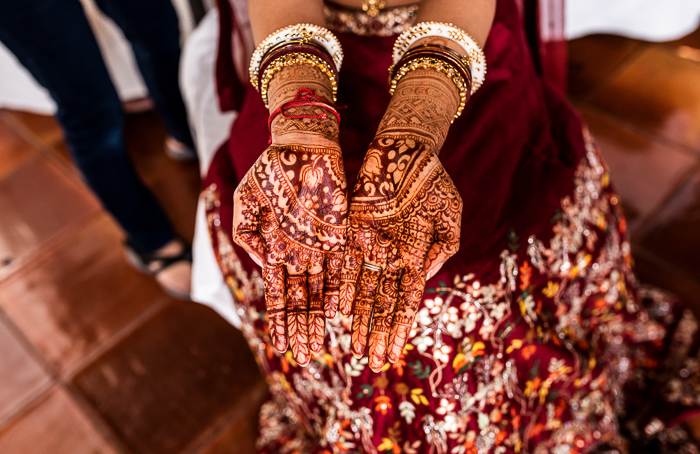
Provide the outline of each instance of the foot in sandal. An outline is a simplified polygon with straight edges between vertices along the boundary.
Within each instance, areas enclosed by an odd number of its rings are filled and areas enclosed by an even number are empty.
[[[195,150],[189,146],[183,143],[172,137],[167,137],[165,143],[165,151],[167,156],[174,160],[179,161],[191,161],[197,159],[197,154]]]
[[[180,240],[174,239],[161,248],[153,252],[145,252],[138,249],[128,241],[125,245],[127,260],[137,269],[154,277],[159,284],[168,295],[183,299],[189,299],[191,284],[192,263],[191,250]]]

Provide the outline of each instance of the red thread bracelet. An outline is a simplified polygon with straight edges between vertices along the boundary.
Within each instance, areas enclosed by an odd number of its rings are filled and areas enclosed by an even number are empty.
[[[308,106],[314,106],[319,107],[333,114],[340,123],[340,115],[336,110],[326,99],[316,96],[310,88],[302,88],[297,91],[295,98],[285,103],[280,107],[271,113],[268,122],[268,128],[271,133],[271,124],[273,120],[277,115],[281,114],[286,118],[298,119],[301,118],[327,119],[327,114],[315,115],[306,114],[298,115],[287,115],[283,110],[295,107]]]

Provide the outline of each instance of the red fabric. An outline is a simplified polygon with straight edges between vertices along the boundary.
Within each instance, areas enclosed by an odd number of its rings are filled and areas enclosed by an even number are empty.
[[[542,75],[563,92],[566,92],[567,68],[567,45],[565,35],[564,0],[541,0],[537,9],[539,16],[538,22],[539,26],[540,45],[539,50],[542,63]]]
[[[233,59],[233,48],[232,44],[234,33],[238,33],[240,28],[236,26],[236,20],[235,13],[228,0],[217,0],[217,4],[219,11],[219,37],[215,72],[219,105],[222,112],[230,111],[239,109],[242,103],[245,90],[241,82],[238,77]]]

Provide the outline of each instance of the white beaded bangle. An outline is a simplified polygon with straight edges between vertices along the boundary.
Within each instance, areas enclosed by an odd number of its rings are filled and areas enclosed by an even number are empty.
[[[253,53],[250,64],[249,71],[251,82],[256,87],[259,69],[265,54],[273,47],[278,44],[287,41],[296,40],[307,41],[312,40],[318,43],[329,53],[337,71],[340,71],[343,59],[343,52],[340,43],[335,35],[326,28],[312,24],[303,23],[285,27],[271,34],[260,43]]]
[[[397,39],[393,48],[393,63],[396,64],[412,45],[417,41],[423,38],[434,36],[450,39],[464,49],[471,59],[471,74],[472,78],[471,91],[472,96],[483,83],[487,72],[485,55],[482,50],[473,38],[464,31],[450,23],[432,22],[421,22],[402,33]]]

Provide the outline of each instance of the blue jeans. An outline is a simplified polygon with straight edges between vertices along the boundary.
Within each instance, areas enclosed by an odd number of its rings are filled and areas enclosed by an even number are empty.
[[[0,40],[48,91],[58,106],[57,116],[76,163],[90,186],[104,205],[126,232],[135,246],[144,251],[156,250],[174,238],[172,227],[159,203],[137,176],[126,152],[123,135],[124,115],[119,98],[79,0],[0,0]],[[117,23],[131,44],[142,76],[170,135],[189,146],[193,146],[184,105],[178,86],[178,69],[180,50],[178,20],[170,0],[96,0],[100,9]]]

